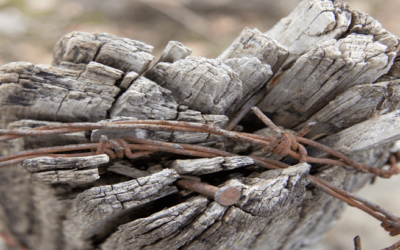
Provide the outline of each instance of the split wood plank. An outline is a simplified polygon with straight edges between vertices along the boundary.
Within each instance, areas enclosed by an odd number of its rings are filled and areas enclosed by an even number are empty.
[[[383,28],[379,22],[369,15],[359,10],[352,9],[346,2],[339,0],[326,1],[324,0],[314,0],[310,1],[302,1],[287,17],[283,18],[270,30],[265,33],[289,49],[290,55],[285,63],[284,68],[290,67],[298,58],[309,50],[311,50],[314,45],[323,43],[332,39],[338,39],[342,37],[346,37],[351,34],[368,34],[373,36],[375,41],[379,42],[387,46],[387,53],[396,50],[399,43],[398,38]]]
[[[126,136],[127,136],[145,139],[150,139],[181,143],[193,143],[216,142],[221,142],[224,137],[201,132],[168,131],[158,131],[139,129],[99,129],[92,131],[91,138],[91,142],[98,142],[101,135],[106,135],[110,139],[120,138]],[[227,116],[219,115],[204,115],[197,111],[187,109],[184,111],[179,112],[176,119],[173,120],[179,121],[196,122],[218,127],[220,128],[224,128],[228,120]],[[116,116],[116,118],[108,120],[109,122],[118,121],[123,121],[136,120],[135,117]]]
[[[234,111],[237,104],[241,99],[243,90],[241,81],[236,73],[228,66],[217,59],[208,59],[201,57],[196,57],[190,56],[172,63],[161,62],[154,66],[147,77],[163,87],[170,90],[174,99],[180,104],[187,106],[193,110],[197,110],[205,114],[210,114],[227,115]]]
[[[117,37],[106,33],[73,32],[66,35],[57,42],[54,49],[53,65],[65,67],[71,69],[81,69],[85,67],[85,64],[88,64],[93,61],[121,70],[125,72],[133,71],[139,74],[141,74],[147,70],[154,59],[154,55],[149,54],[153,51],[153,47],[144,43],[126,38]]]
[[[65,221],[64,232],[69,243],[69,249],[84,249],[93,247],[91,238],[95,236],[106,232],[112,228],[111,225],[128,214],[132,214],[136,210],[143,209],[146,204],[171,194],[178,192],[176,186],[168,186],[178,178],[178,174],[169,168],[152,175],[112,185],[108,185],[91,188],[79,194],[75,200],[67,216],[69,220]]]
[[[387,82],[382,82],[374,84],[358,85],[351,88],[338,96],[326,106],[311,117],[305,122],[294,129],[298,131],[302,127],[312,122],[317,122],[306,136],[315,139],[324,137],[328,135],[336,134],[338,132],[351,126],[377,116],[394,111],[400,108],[400,85]]]
[[[254,164],[254,160],[252,158],[244,156],[235,156],[233,157],[223,157],[207,158],[184,160],[176,160],[171,163],[170,168],[173,168],[178,174],[185,175],[202,175],[221,171],[225,170],[229,170],[237,168]]]
[[[347,155],[352,155],[363,151],[367,151],[376,148],[382,147],[393,144],[396,141],[400,139],[400,109],[386,114],[375,117],[360,123],[354,125],[340,132],[320,140],[319,142],[343,153]],[[311,156],[318,157],[323,157],[327,154],[315,149],[309,151]]]
[[[369,84],[387,72],[390,68],[396,55],[396,52],[387,52],[387,46],[375,41],[371,35],[357,35],[351,34],[345,38],[337,40],[333,39],[319,45],[315,45],[313,49],[302,55],[290,69],[285,74],[280,81],[264,99],[258,105],[263,111],[272,114],[272,118],[276,124],[281,125],[287,128],[291,128],[306,120],[330,102],[339,94],[356,85]]]
[[[195,197],[185,202],[154,214],[148,217],[142,218],[120,226],[116,232],[101,245],[102,250],[114,249],[118,250],[133,249],[161,249],[165,248],[176,249],[183,247],[187,249],[249,249],[254,244],[260,248],[267,240],[269,249],[274,249],[286,236],[285,232],[289,232],[294,222],[298,220],[298,207],[305,198],[309,167],[309,164],[300,164],[281,171],[273,178],[268,179],[260,178],[243,178],[231,180],[224,184],[240,188],[242,196],[235,206],[226,207],[219,205],[214,202],[207,204],[205,198]],[[281,225],[279,230],[274,230],[277,225]]]
[[[36,65],[24,62],[5,64],[0,69],[0,114],[2,128],[9,123],[21,119],[34,119],[38,120],[71,122],[80,121],[98,121],[105,118],[108,110],[110,109],[115,97],[120,91],[119,87],[114,86],[116,81],[121,78],[123,72],[107,66],[94,62],[89,63],[84,71],[76,71],[44,65]]]
[[[55,158],[51,157],[40,157],[29,159],[24,161],[23,164],[27,171],[31,173],[32,179],[47,185],[54,184],[60,184],[79,185],[92,182],[100,178],[98,170],[99,165],[109,162],[109,157],[104,154],[100,155],[83,157],[59,157]]]

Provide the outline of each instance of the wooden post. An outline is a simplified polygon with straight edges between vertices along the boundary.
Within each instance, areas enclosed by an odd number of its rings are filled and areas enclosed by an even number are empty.
[[[255,96],[263,94],[257,106],[277,124],[293,134],[307,124],[317,122],[307,136],[352,157],[356,161],[380,168],[387,162],[391,145],[400,138],[399,87],[397,57],[399,40],[369,15],[353,9],[342,1],[304,0],[290,15],[264,33],[246,28],[217,59],[190,56],[192,51],[180,42],[171,41],[154,66],[149,67],[154,59],[151,46],[141,42],[106,34],[74,32],[63,37],[55,46],[53,66],[19,62],[3,65],[0,69],[0,127],[21,130],[65,122],[110,122],[151,119],[194,122],[225,128],[229,120]],[[105,153],[95,156],[54,158],[45,156],[27,160],[20,164],[0,169],[0,218],[22,245],[30,249],[110,250],[147,249],[303,249],[315,246],[343,211],[343,203],[310,185],[310,173],[348,191],[355,191],[373,176],[340,166],[297,163],[287,169],[263,170],[250,158],[245,156],[209,157],[196,159],[164,153],[156,153],[136,160],[109,158]],[[203,132],[159,131],[140,129],[98,129],[87,132],[21,138],[0,143],[0,156],[34,148],[80,143],[98,142],[103,134],[112,139],[128,136],[145,139],[203,145],[232,152],[281,160],[278,156],[264,153],[260,147]],[[180,178],[201,179],[218,187],[230,186],[239,190],[241,197],[233,206],[223,206],[209,197],[179,188],[173,183]],[[270,128],[254,131],[249,127],[236,126],[235,130],[244,129],[258,135],[274,135]],[[325,156],[321,151],[309,150],[310,156]]]

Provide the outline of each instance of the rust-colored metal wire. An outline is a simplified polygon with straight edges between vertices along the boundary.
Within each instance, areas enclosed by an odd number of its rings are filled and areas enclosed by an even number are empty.
[[[0,230],[0,237],[2,237],[6,243],[10,245],[12,247],[19,250],[28,250],[28,248],[24,247],[17,239],[13,233],[9,230],[5,223],[1,220],[0,219],[0,223],[2,230],[1,232]]]
[[[143,120],[113,122],[85,123],[73,123],[53,124],[33,129],[21,130],[12,130],[0,129],[0,141],[7,141],[17,138],[28,136],[63,134],[99,129],[140,129],[193,132],[201,132],[219,135],[234,139],[252,143],[263,146],[265,151],[282,156],[289,156],[301,162],[343,166],[351,166],[361,172],[370,173],[387,178],[400,172],[395,155],[390,156],[391,168],[387,170],[382,170],[363,164],[357,163],[345,155],[326,146],[303,137],[310,131],[314,123],[309,124],[295,135],[285,133],[281,130],[257,108],[251,108],[261,120],[276,133],[274,137],[266,137],[252,134],[229,131],[205,124],[175,121]],[[0,167],[10,166],[22,162],[27,159],[43,156],[60,157],[71,157],[106,154],[112,159],[127,157],[132,159],[149,155],[155,152],[167,152],[175,154],[199,157],[236,156],[235,154],[225,151],[197,145],[173,143],[129,137],[124,137],[110,140],[103,134],[98,143],[92,143],[50,147],[22,151],[12,155],[0,157]],[[392,235],[400,235],[400,222],[398,218],[377,205],[337,187],[315,176],[310,176],[311,184],[323,191],[345,202],[366,212],[382,222],[382,227]],[[264,158],[250,156],[259,166],[271,169],[287,168],[289,165],[279,161],[269,160]],[[308,157],[307,151],[303,144],[315,147],[330,154],[338,159]],[[68,152],[88,149],[92,152],[65,154],[58,154],[62,152]]]

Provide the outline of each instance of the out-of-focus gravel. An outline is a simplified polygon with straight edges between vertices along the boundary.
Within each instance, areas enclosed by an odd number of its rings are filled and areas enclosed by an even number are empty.
[[[116,0],[110,1],[88,0],[0,0],[0,65],[15,61],[25,61],[36,63],[51,64],[53,46],[61,36],[73,31],[104,32],[145,42],[155,47],[154,54],[159,55],[169,40],[178,40],[193,50],[193,55],[216,57],[237,37],[244,27],[257,28],[262,31],[267,31],[279,20],[290,13],[301,0],[204,0],[200,1],[196,0]],[[325,250],[354,249],[352,239],[357,235],[361,235],[363,250],[372,250],[384,248],[398,241],[400,237],[389,237],[380,227],[376,220],[354,208],[347,208],[344,215],[322,243],[314,249]],[[370,14],[382,23],[384,28],[399,36],[400,32],[399,20],[400,0],[347,0],[349,4]],[[400,216],[400,175],[388,180],[378,179],[374,185],[367,186],[360,191],[360,195],[377,203],[395,214]],[[0,250],[5,250],[0,237]]]

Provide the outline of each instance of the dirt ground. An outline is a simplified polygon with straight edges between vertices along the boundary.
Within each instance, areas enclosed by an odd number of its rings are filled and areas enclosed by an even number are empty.
[[[257,28],[261,31],[267,31],[279,20],[290,13],[301,0],[250,0],[246,1],[236,0],[167,0],[116,0],[110,1],[88,0],[0,0],[0,65],[15,61],[25,61],[36,63],[51,64],[53,45],[64,35],[73,31],[104,32],[145,42],[155,47],[154,52],[157,57],[161,52],[169,40],[178,40],[193,50],[193,55],[209,57],[216,57],[237,37],[244,27]],[[347,208],[343,217],[316,249],[327,250],[354,249],[352,239],[357,235],[361,236],[363,250],[372,250],[384,248],[398,241],[400,237],[389,237],[380,227],[377,221],[360,211],[353,208]],[[370,14],[382,23],[383,27],[400,37],[400,27],[399,22],[400,0],[348,0],[351,6],[362,10]],[[387,180],[379,180],[373,185],[365,187],[359,194],[375,202],[400,216],[400,198],[394,194],[400,194],[400,176]]]

